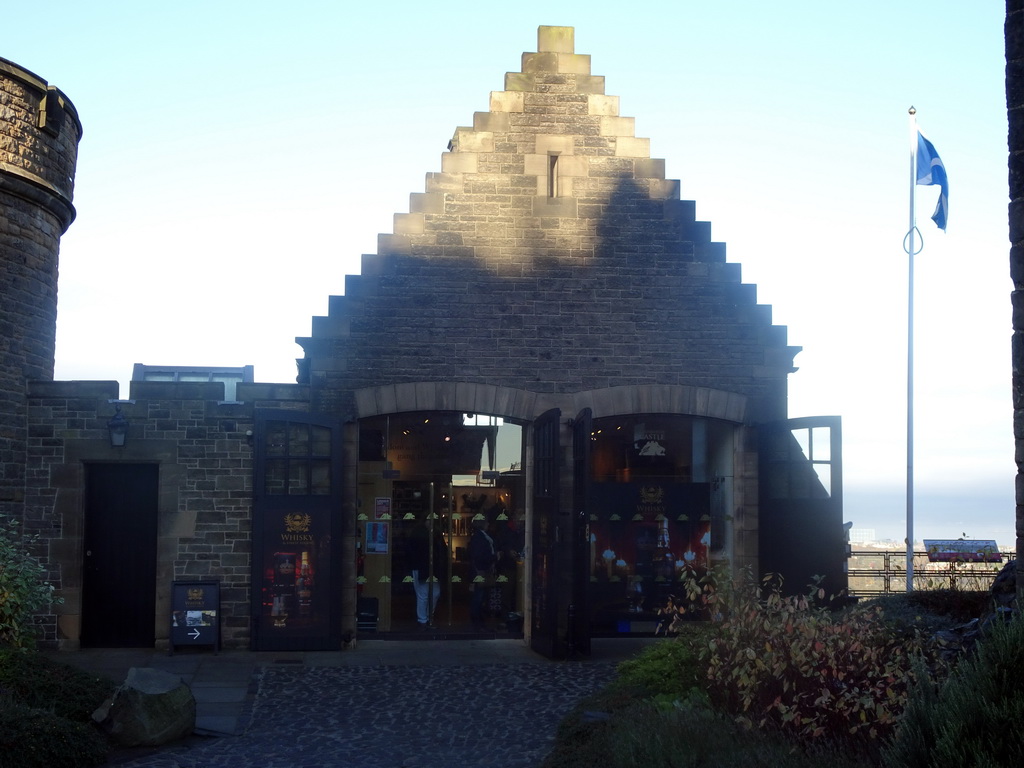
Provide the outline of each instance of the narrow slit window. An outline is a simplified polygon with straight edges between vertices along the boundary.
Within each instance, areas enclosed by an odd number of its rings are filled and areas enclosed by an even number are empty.
[[[550,154],[548,165],[548,198],[554,198],[558,196],[558,154]]]

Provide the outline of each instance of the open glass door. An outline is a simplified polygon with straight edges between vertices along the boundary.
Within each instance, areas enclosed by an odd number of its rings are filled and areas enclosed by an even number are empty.
[[[522,487],[522,428],[493,415],[433,411],[403,413],[365,418],[360,421],[357,530],[358,544],[357,597],[367,617],[360,629],[424,639],[451,637],[473,633],[520,635],[523,631],[525,502]],[[483,545],[491,557],[489,563],[475,562]]]
[[[591,655],[591,629],[589,600],[590,590],[590,532],[591,450],[593,422],[591,409],[587,408],[579,413],[573,423],[573,489],[572,526],[573,560],[572,598],[567,639],[567,656],[572,657],[578,655]]]
[[[558,549],[560,542],[558,523],[560,488],[559,456],[560,452],[559,427],[560,409],[552,409],[541,415],[533,424],[533,470],[531,558],[532,574],[531,597],[531,648],[549,658],[560,658],[564,653],[564,645],[559,637],[557,589],[562,580],[562,572]]]
[[[820,577],[827,596],[838,596],[847,590],[846,557],[846,535],[843,523],[841,439],[841,424],[839,416],[799,418],[760,426],[760,479],[759,560],[762,574],[774,573],[783,576],[783,589],[790,594],[806,594],[809,585]]]

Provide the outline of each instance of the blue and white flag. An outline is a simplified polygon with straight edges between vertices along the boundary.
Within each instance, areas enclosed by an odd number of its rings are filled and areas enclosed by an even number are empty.
[[[946,231],[948,212],[948,180],[943,163],[931,142],[918,131],[918,144],[916,162],[916,184],[921,185],[939,185],[941,190],[937,205],[932,219],[941,230]]]

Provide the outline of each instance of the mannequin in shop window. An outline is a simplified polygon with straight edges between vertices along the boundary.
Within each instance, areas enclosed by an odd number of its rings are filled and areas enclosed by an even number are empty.
[[[473,519],[473,533],[469,543],[469,557],[474,576],[472,586],[472,595],[470,609],[470,616],[474,627],[478,630],[484,630],[484,603],[487,590],[493,580],[497,555],[494,541],[487,531],[487,521],[482,515]]]
[[[447,548],[441,535],[435,525],[435,521],[424,515],[410,534],[410,562],[416,601],[417,622],[422,631],[433,625],[433,617],[441,594],[440,579],[438,575],[444,573],[448,557]]]

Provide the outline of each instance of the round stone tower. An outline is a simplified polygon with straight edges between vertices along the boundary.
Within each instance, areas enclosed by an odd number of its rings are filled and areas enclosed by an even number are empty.
[[[63,93],[26,69],[0,57],[0,512],[18,516],[23,495],[26,440],[26,381],[53,378],[55,347],[59,240],[75,217],[72,200],[78,145],[83,130],[75,108]]]

